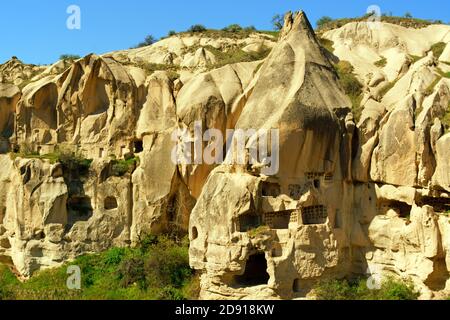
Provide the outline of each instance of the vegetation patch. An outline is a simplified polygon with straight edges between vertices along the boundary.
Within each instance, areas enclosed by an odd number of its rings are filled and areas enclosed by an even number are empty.
[[[218,62],[210,67],[213,69],[218,68],[230,64],[245,62],[250,62],[262,60],[268,56],[271,51],[271,49],[267,47],[262,47],[259,51],[255,52],[246,52],[239,48],[234,48],[224,52],[211,46],[206,46],[205,49],[211,52],[216,58]]]
[[[338,76],[340,85],[341,85],[344,91],[349,97],[352,103],[352,107],[355,119],[358,121],[362,111],[361,108],[361,102],[363,97],[362,92],[363,85],[362,85],[353,72],[354,70],[353,66],[347,61],[341,60],[340,62],[334,65],[336,72]]]
[[[379,60],[374,63],[375,66],[382,68],[386,66],[387,64],[387,59],[385,57],[381,57],[383,58]]]
[[[381,100],[387,93],[388,92],[394,87],[398,80],[396,80],[388,83],[380,89],[379,94]]]
[[[166,71],[168,75],[168,77],[172,80],[174,80],[180,77],[177,66],[166,64],[160,64],[145,62],[141,62],[136,64],[136,66],[144,70],[147,76],[151,75],[152,74],[157,71]]]
[[[318,40],[321,46],[331,53],[334,53],[334,42],[331,40],[330,40],[323,38],[319,37]]]
[[[270,231],[270,227],[268,226],[259,226],[258,228],[252,229],[247,232],[250,238],[256,238],[256,237],[269,231]]]
[[[314,290],[319,300],[418,300],[419,294],[410,281],[402,281],[391,278],[385,279],[382,283],[380,289],[369,289],[367,285],[367,279],[363,278],[353,280],[336,280],[322,281],[318,283]]]
[[[435,58],[439,58],[442,54],[446,46],[446,43],[442,42],[439,42],[433,45],[432,44],[431,51],[432,51]]]
[[[89,171],[91,165],[93,161],[92,159],[87,159],[80,153],[67,150],[57,150],[54,152],[42,155],[37,152],[33,151],[31,147],[26,143],[22,143],[19,147],[19,151],[11,153],[11,158],[14,159],[17,157],[20,157],[26,159],[37,159],[45,161],[49,161],[51,164],[60,163],[62,164],[64,170],[67,170],[71,172],[76,172],[80,175],[86,175]]]
[[[140,161],[139,157],[130,157],[124,160],[112,160],[111,172],[113,176],[121,177],[128,173],[132,173]]]
[[[66,60],[71,62],[77,60],[81,58],[79,55],[69,54],[63,54],[58,58],[61,60]]]
[[[0,300],[176,300],[197,299],[199,291],[199,278],[189,266],[188,245],[188,239],[176,240],[163,236],[159,237],[151,236],[145,238],[137,248],[113,248],[100,254],[81,256],[74,261],[58,268],[41,271],[25,283],[21,283],[6,266],[0,266]],[[66,284],[68,276],[67,272],[68,266],[78,266],[81,270],[81,290],[69,290]]]
[[[426,89],[424,92],[424,95],[427,96],[431,95],[433,92],[436,86],[442,78],[441,76],[438,76]]]
[[[379,21],[399,25],[408,28],[413,28],[418,29],[423,28],[429,26],[433,24],[442,24],[443,22],[439,20],[426,20],[412,17],[409,15],[405,15],[404,17],[394,16],[387,14],[382,14]],[[317,22],[317,30],[320,32],[325,32],[330,30],[339,28],[349,23],[354,22],[368,22],[373,13],[369,13],[361,17],[349,18],[333,19],[329,17],[324,17],[320,18]]]

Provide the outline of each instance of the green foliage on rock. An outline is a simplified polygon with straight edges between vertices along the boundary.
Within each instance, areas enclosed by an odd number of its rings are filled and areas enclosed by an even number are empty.
[[[432,44],[431,51],[432,51],[435,58],[439,58],[442,54],[447,44],[443,42],[439,42],[433,45]]]
[[[367,279],[361,278],[362,279],[350,280],[336,280],[320,281],[315,288],[314,291],[319,300],[418,300],[419,294],[410,281],[403,281],[392,278],[384,279],[382,282],[380,289],[369,289],[367,285]]]
[[[383,58],[379,60],[374,63],[374,65],[381,68],[385,67],[387,63],[387,59],[385,57],[381,57]]]
[[[65,60],[72,61],[77,60],[81,58],[79,55],[69,54],[64,54],[60,55],[59,59],[61,60]]]
[[[6,266],[0,266],[0,300],[136,300],[174,300],[197,299],[199,291],[199,278],[189,266],[188,245],[188,239],[177,240],[163,236],[159,237],[147,237],[137,248],[113,248],[103,253],[81,256],[74,261],[58,268],[41,271],[32,277],[29,281],[21,283]],[[67,271],[68,266],[78,266],[81,270],[81,290],[69,290],[66,284],[68,276]]]

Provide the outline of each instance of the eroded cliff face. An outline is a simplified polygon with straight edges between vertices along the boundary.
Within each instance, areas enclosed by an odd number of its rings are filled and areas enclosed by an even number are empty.
[[[72,63],[60,62],[47,68],[23,65],[16,58],[1,66],[0,103],[0,262],[14,266],[21,275],[29,278],[38,269],[56,266],[81,254],[101,251],[114,246],[133,246],[147,234],[168,232],[189,233],[191,266],[201,273],[201,298],[221,299],[266,298],[297,298],[307,296],[316,280],[375,273],[391,274],[412,279],[426,298],[450,291],[450,146],[449,119],[450,81],[441,75],[448,70],[448,46],[438,58],[429,49],[432,43],[420,41],[428,31],[438,41],[448,42],[449,26],[429,27],[431,31],[417,29],[417,42],[409,40],[416,31],[386,24],[379,30],[371,30],[363,21],[330,31],[321,36],[334,41],[334,57],[321,46],[304,13],[288,14],[278,40],[257,33],[246,39],[213,39],[194,36],[174,36],[147,48],[113,53],[102,56],[90,55]],[[264,162],[227,165],[177,164],[172,161],[174,130],[181,129],[194,134],[196,121],[202,124],[202,135],[208,129],[217,129],[225,137],[228,130],[279,129],[279,169],[273,174],[267,174]],[[344,94],[330,58],[350,61],[364,86],[361,117],[355,120],[350,99]],[[221,57],[215,50],[226,52],[234,48],[248,52],[271,48],[271,54],[262,60],[219,66]],[[63,149],[93,160],[88,169],[82,170],[48,160],[48,156]],[[177,69],[180,75],[175,77],[172,71],[148,72],[142,62],[163,64]],[[135,161],[122,174],[117,174],[118,159],[134,157]],[[381,55],[389,58],[386,67],[377,67],[375,63]],[[258,139],[250,134],[245,142],[250,149]],[[234,149],[225,149],[227,159],[235,158]],[[424,56],[416,61],[407,60],[409,54]],[[29,155],[13,153],[26,146]],[[380,92],[390,82],[392,87],[383,96]],[[362,63],[361,51],[369,58]]]

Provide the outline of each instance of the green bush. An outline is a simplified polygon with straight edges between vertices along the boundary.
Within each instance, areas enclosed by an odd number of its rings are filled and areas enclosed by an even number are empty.
[[[316,24],[319,29],[322,28],[329,23],[330,23],[334,20],[332,18],[327,16],[324,16],[322,17],[318,20]]]
[[[320,45],[328,51],[332,53],[334,52],[334,42],[330,40],[323,38],[318,38]]]
[[[113,176],[117,176],[119,177],[123,176],[128,173],[133,172],[136,167],[139,161],[139,157],[134,157],[124,160],[112,160],[111,172]]]
[[[347,61],[342,60],[338,63],[334,65],[336,72],[338,76],[339,82],[344,91],[349,97],[352,103],[352,107],[355,119],[358,121],[361,113],[362,112],[361,108],[362,94],[362,90],[363,86],[354,74],[353,72],[354,70],[353,66]]]
[[[15,299],[28,300],[93,300],[142,300],[167,299],[174,300],[197,299],[199,291],[199,279],[189,267],[188,250],[188,240],[177,241],[163,236],[159,237],[151,236],[143,240],[141,245],[136,248],[114,248],[100,254],[87,255],[79,257],[74,261],[59,268],[46,270],[38,273],[25,283],[21,283],[8,268],[0,265],[0,300],[11,300]],[[66,285],[67,277],[67,268],[71,265],[80,266],[82,283],[81,290],[69,290]]]
[[[376,66],[381,68],[386,66],[387,62],[387,59],[385,57],[381,57],[383,58],[379,60],[374,63],[375,65]]]
[[[60,55],[59,59],[61,60],[65,60],[72,61],[77,60],[81,58],[79,55],[69,54],[64,54]]]
[[[265,59],[271,51],[271,49],[267,47],[262,47],[260,51],[256,52],[246,52],[239,48],[231,49],[225,52],[215,48],[211,46],[207,46],[204,48],[214,54],[218,62],[215,65],[209,66],[213,68],[218,68],[226,65],[231,64],[243,62],[249,62],[261,60]]]
[[[232,32],[234,33],[243,31],[243,28],[238,24],[232,24],[222,29],[223,31],[228,32]]]
[[[432,44],[431,51],[432,51],[435,58],[439,58],[442,54],[446,46],[446,43],[442,42],[439,42],[433,45]]]
[[[177,32],[173,30],[172,30],[168,32],[168,35],[169,37],[174,36],[178,33]]]
[[[151,35],[149,35],[145,37],[144,41],[139,43],[139,44],[132,48],[141,48],[147,46],[149,46],[155,43],[156,41],[156,39]]]
[[[349,62],[345,61],[341,61],[336,65],[335,65],[337,73],[339,77],[339,81],[343,88],[345,93],[352,96],[358,96],[362,94],[362,90],[363,86],[356,77],[353,73],[353,66]]]
[[[206,27],[200,24],[197,24],[192,26],[186,31],[189,32],[194,33],[198,33],[207,31]]]
[[[320,281],[314,289],[315,294],[319,300],[417,300],[419,294],[415,289],[413,285],[410,281],[404,281],[396,280],[392,278],[388,278],[383,281],[380,289],[369,289],[367,286],[367,279],[362,278],[354,280],[336,280]]]
[[[63,167],[63,170],[69,171],[71,173],[75,173],[78,175],[82,176],[87,174],[93,161],[92,159],[85,159],[81,153],[67,151],[63,151],[56,154],[57,162],[61,163]]]

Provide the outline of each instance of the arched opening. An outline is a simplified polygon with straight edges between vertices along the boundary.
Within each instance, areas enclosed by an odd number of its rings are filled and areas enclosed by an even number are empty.
[[[264,253],[258,253],[250,256],[246,263],[244,274],[242,275],[235,276],[235,280],[236,284],[243,286],[251,286],[264,285],[268,283],[270,277],[267,271],[267,261]]]
[[[105,197],[104,204],[104,208],[107,210],[112,210],[118,208],[118,204],[116,198],[111,196],[106,198]]]
[[[143,147],[143,141],[141,140],[135,140],[134,143],[134,152],[137,153],[143,152],[144,148]]]

